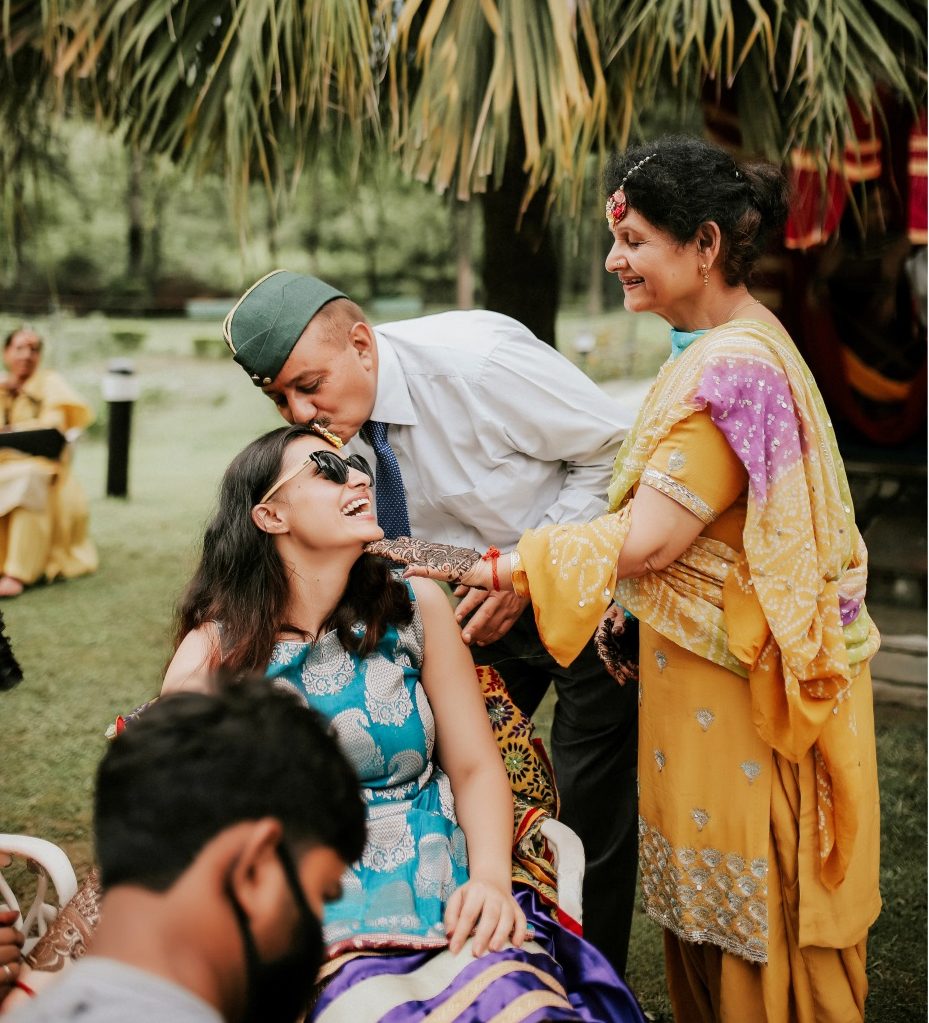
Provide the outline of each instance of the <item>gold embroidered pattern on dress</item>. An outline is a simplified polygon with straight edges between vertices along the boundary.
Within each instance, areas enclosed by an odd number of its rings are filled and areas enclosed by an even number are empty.
[[[641,478],[641,483],[659,491],[665,494],[690,511],[706,524],[712,523],[717,517],[716,513],[705,501],[682,484],[668,475],[648,466],[643,472]]]
[[[751,785],[761,773],[761,767],[758,761],[748,760],[741,763],[740,767],[746,776]]]
[[[768,864],[764,858],[753,859],[749,865],[738,853],[726,853],[711,847],[699,849],[688,847],[675,849],[659,830],[650,826],[640,815],[639,823],[641,879],[645,909],[649,916],[683,940],[696,943],[708,942],[754,963],[767,963],[767,886]]]
[[[667,664],[667,656],[662,650],[655,650],[654,655],[658,668],[659,672],[663,672],[663,671]]]
[[[659,749],[654,749],[654,756],[659,772],[661,772],[666,762],[666,757],[663,751]]]
[[[687,460],[686,455],[679,449],[675,449],[670,455],[668,462],[668,466],[669,472],[678,472],[685,467]]]

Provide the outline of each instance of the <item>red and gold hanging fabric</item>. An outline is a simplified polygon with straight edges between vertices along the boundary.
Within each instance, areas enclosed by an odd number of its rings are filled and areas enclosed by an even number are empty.
[[[824,176],[820,160],[808,150],[797,148],[790,153],[790,170],[793,195],[791,210],[785,230],[784,243],[788,249],[806,249],[828,241],[838,228],[849,197],[849,185],[879,179],[882,173],[882,143],[876,132],[875,118],[866,118],[850,103],[856,134],[855,139],[846,144],[841,161],[832,160]]]

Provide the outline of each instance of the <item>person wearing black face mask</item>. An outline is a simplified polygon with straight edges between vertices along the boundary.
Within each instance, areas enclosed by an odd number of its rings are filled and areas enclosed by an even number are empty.
[[[247,972],[247,1001],[242,1023],[262,1023],[267,1020],[296,1020],[301,1010],[306,1008],[325,949],[321,924],[306,899],[292,855],[285,844],[280,844],[276,851],[298,913],[289,950],[273,959],[262,959],[258,951],[248,918],[231,885],[227,884],[227,893],[235,913],[245,952]]]
[[[78,1020],[82,1023],[258,1023],[295,1023],[307,1006],[324,950],[320,922],[326,902],[339,897],[345,866],[360,857],[365,837],[364,811],[354,772],[315,714],[260,677],[234,684],[215,683],[215,693],[189,692],[166,696],[134,719],[111,744],[98,769],[94,824],[102,899],[87,954],[29,1002],[15,1009],[9,1019],[22,1023]],[[62,915],[64,929],[74,929],[67,908]],[[34,973],[25,977],[25,987],[37,986]],[[50,933],[51,945],[63,936]]]

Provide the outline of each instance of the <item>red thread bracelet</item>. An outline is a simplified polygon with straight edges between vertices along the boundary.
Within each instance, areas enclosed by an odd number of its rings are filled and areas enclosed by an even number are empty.
[[[482,561],[490,561],[492,573],[492,585],[494,591],[500,591],[498,572],[498,562],[501,552],[494,545],[490,546],[482,557]]]
[[[18,979],[13,981],[11,986],[19,989],[25,992],[30,997],[36,997],[36,992],[24,982]]]

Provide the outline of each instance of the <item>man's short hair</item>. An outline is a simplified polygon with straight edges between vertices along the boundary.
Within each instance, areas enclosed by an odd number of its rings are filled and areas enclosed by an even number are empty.
[[[367,322],[364,312],[359,305],[348,297],[331,300],[317,312],[311,321],[317,331],[316,336],[324,342],[338,346],[348,343],[350,327],[358,322]]]
[[[129,883],[162,892],[171,886],[215,835],[240,822],[272,816],[282,823],[285,841],[295,846],[329,846],[347,863],[359,859],[365,840],[365,814],[357,777],[321,718],[290,692],[276,688],[265,678],[251,678],[235,683],[217,683],[215,693],[179,693],[165,696],[135,719],[111,744],[97,770],[94,818],[97,856],[103,888]]]

